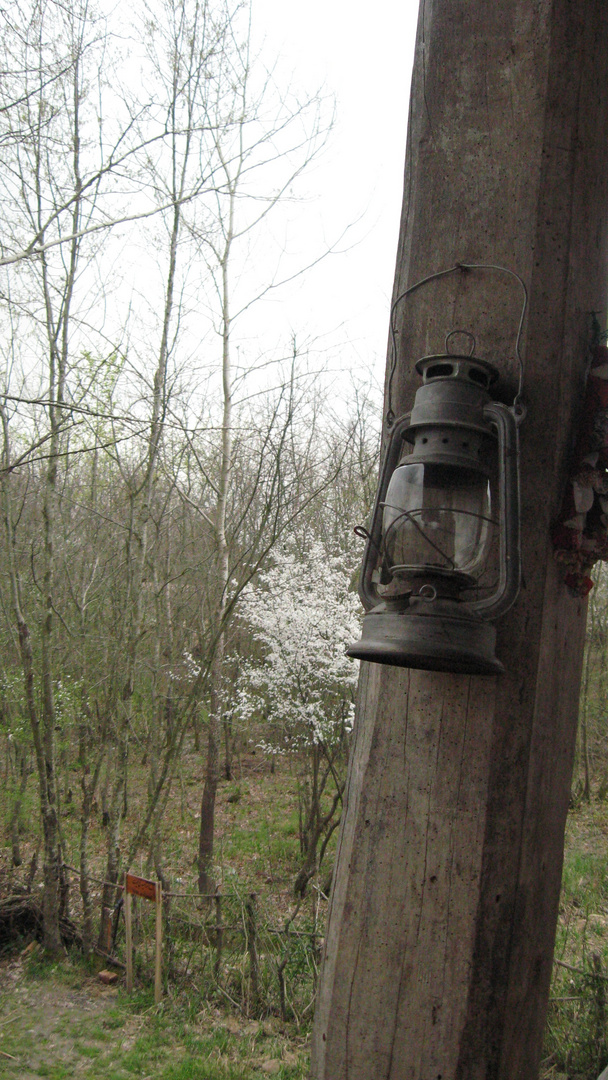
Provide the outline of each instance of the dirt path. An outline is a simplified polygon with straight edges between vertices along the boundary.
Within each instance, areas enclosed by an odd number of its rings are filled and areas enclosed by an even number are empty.
[[[306,1039],[284,1030],[278,1021],[250,1021],[206,1006],[188,1022],[167,1003],[158,1009],[151,1004],[151,994],[128,1000],[121,989],[105,986],[78,964],[67,962],[54,966],[42,960],[40,952],[0,962],[0,1080],[208,1080],[261,1080],[272,1075],[281,1080],[302,1080],[306,1073]]]
[[[116,1012],[118,990],[105,987],[97,980],[62,966],[61,975],[50,967],[36,969],[33,964],[19,958],[0,963],[0,1076],[17,1080],[28,1080],[35,1077],[69,1077],[90,1074],[90,1067],[95,1059],[104,1057],[112,1027],[120,1022]]]

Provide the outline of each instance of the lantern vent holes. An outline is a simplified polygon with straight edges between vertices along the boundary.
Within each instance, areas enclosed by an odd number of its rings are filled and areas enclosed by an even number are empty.
[[[488,373],[475,368],[469,368],[467,374],[469,379],[479,385],[487,389],[490,385],[490,378]]]
[[[428,379],[443,377],[448,377],[454,375],[454,365],[445,363],[447,364],[436,364],[431,367],[427,368],[426,375]]]
[[[497,381],[498,373],[491,364],[476,357],[450,354],[444,354],[437,356],[425,357],[415,365],[422,376],[424,384],[440,379],[452,379],[465,380],[487,390]]]
[[[404,440],[401,458],[402,463],[418,460],[434,460],[438,463],[456,462],[463,467],[470,467],[483,472],[491,472],[493,449],[493,437],[488,440],[487,433],[473,430],[465,431],[445,425],[434,429],[429,426],[417,431],[412,428],[411,435]]]
[[[494,380],[491,372],[482,369],[466,362],[466,357],[464,364],[461,359],[458,364],[448,363],[437,363],[430,366],[425,370],[425,381],[428,381],[439,378],[464,377],[479,386],[488,389]]]

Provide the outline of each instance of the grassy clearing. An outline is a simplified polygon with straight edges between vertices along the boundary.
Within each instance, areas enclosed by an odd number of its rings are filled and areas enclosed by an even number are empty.
[[[128,998],[122,989],[103,988],[89,966],[78,959],[60,965],[16,959],[2,963],[0,1002],[0,1076],[9,1080],[86,1078],[90,1080],[242,1080],[256,1080],[273,1075],[282,1080],[304,1080],[307,1066],[306,1037],[274,1019],[258,1021],[230,1015],[199,1001],[172,997],[155,1008],[150,991],[142,991]]]

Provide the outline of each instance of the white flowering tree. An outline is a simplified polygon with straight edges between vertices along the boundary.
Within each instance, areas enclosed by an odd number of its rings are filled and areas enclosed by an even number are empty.
[[[343,791],[348,733],[352,726],[358,665],[345,655],[346,646],[359,636],[359,602],[352,588],[352,570],[341,557],[329,557],[320,543],[313,543],[304,556],[293,551],[274,554],[272,566],[259,576],[255,586],[249,586],[242,599],[241,621],[251,632],[259,659],[247,659],[241,666],[238,689],[231,709],[235,718],[262,723],[264,734],[259,744],[270,755],[297,754],[303,766],[300,778],[300,840],[303,863],[295,884],[296,893],[303,894],[309,880],[322,861],[330,837],[338,824]]]

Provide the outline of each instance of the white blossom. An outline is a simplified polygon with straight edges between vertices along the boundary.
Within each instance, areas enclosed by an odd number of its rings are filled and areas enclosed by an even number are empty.
[[[242,665],[238,687],[232,698],[232,711],[244,718],[268,716],[273,734],[271,742],[263,741],[257,744],[267,753],[286,753],[316,743],[331,744],[352,726],[358,665],[345,655],[345,648],[359,636],[359,601],[352,589],[352,573],[340,558],[328,558],[321,544],[315,543],[304,557],[291,552],[275,554],[273,566],[260,575],[255,587],[250,586],[242,596],[241,618],[249,627],[261,653],[261,660],[249,660]]]
[[[192,683],[197,679],[201,672],[201,667],[195,660],[190,652],[184,651],[182,654],[182,665],[181,669],[171,669],[169,672],[169,679],[176,682],[182,682],[187,684]]]

